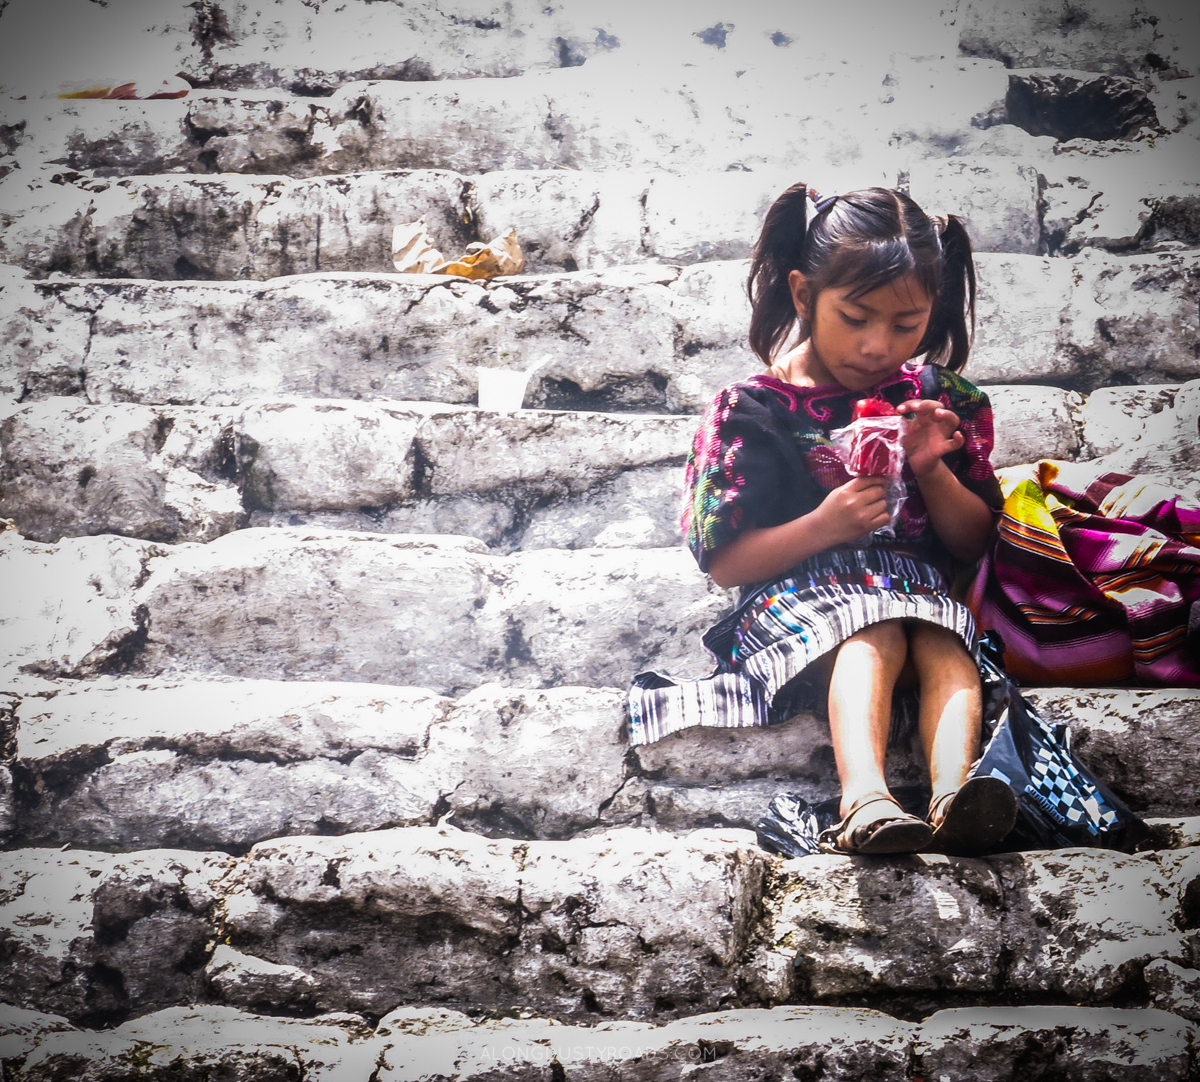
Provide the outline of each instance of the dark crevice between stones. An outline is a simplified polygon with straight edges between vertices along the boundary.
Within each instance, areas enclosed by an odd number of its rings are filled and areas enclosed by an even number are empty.
[[[542,408],[556,410],[611,412],[636,412],[667,413],[676,412],[669,407],[665,392],[669,382],[667,377],[654,371],[640,377],[620,377],[609,381],[601,388],[585,392],[578,383],[567,378],[542,380],[537,394]]]
[[[134,613],[135,627],[118,640],[107,659],[96,668],[99,675],[114,675],[128,672],[133,668],[143,651],[148,640],[150,619],[148,607],[139,604]]]
[[[1035,136],[1051,136],[1061,141],[1079,138],[1098,140],[1125,140],[1137,135],[1143,128],[1160,129],[1157,113],[1144,85],[1137,80],[1115,75],[1063,72],[1027,72],[1010,74],[1005,104],[1009,121]]]
[[[90,1029],[100,1029],[119,1024],[127,1018],[132,1006],[121,971],[98,961],[87,970],[87,987],[84,1012],[73,1021],[77,1024]]]
[[[459,829],[491,839],[509,839],[523,841],[538,839],[538,832],[527,824],[519,815],[509,811],[502,801],[494,801],[485,807],[456,811],[448,819],[449,824]]]

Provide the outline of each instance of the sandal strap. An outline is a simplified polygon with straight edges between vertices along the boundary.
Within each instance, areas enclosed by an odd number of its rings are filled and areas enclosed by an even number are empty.
[[[862,828],[895,821],[922,821],[904,810],[892,795],[882,793],[866,794],[854,803],[841,821],[827,828],[819,836],[819,842],[832,844],[842,851],[852,852],[856,847],[853,834]],[[881,816],[850,830],[849,823],[861,810],[871,804],[885,801],[894,807],[896,814]]]
[[[940,794],[931,801],[926,816],[925,821],[932,826],[936,817],[940,823],[944,819],[950,804],[960,791],[961,788]]]

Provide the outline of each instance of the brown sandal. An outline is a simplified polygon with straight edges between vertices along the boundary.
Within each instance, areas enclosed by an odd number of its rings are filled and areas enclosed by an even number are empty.
[[[934,828],[930,845],[931,851],[954,855],[976,855],[986,852],[1002,840],[1014,827],[1017,811],[1016,797],[1007,782],[988,775],[980,775],[969,779],[956,791],[940,795],[930,805],[927,821]]]
[[[876,855],[917,852],[929,844],[934,831],[928,823],[904,811],[890,794],[870,794],[856,802],[841,821],[821,832],[819,839],[822,849],[827,852]],[[872,818],[863,817],[857,825],[850,825],[860,812],[874,804],[888,804],[892,811]]]

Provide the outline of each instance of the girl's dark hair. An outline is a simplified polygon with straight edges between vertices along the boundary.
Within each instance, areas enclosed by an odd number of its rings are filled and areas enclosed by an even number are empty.
[[[852,286],[851,298],[861,296],[911,273],[932,301],[932,312],[917,353],[955,372],[967,361],[975,320],[976,284],[970,239],[961,220],[954,216],[932,221],[907,194],[884,188],[868,188],[827,200],[809,222],[806,208],[807,185],[801,183],[788,188],[769,208],[752,259],[747,287],[752,305],[749,339],[753,350],[767,365],[798,319],[788,282],[789,271],[799,269],[809,281],[810,311],[822,289]],[[806,320],[799,327],[801,342],[810,334]]]

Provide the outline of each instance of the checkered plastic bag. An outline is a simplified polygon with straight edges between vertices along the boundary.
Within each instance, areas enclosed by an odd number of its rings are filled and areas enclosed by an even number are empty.
[[[1068,727],[1049,725],[1020,693],[1017,683],[1002,669],[1003,641],[995,631],[985,634],[980,645],[980,667],[983,684],[985,748],[980,760],[971,770],[971,776],[991,775],[1008,783],[1018,798],[1018,818],[1013,830],[997,848],[1001,851],[1088,846],[1131,851],[1150,834],[1147,825],[1123,804],[1072,752]]]

